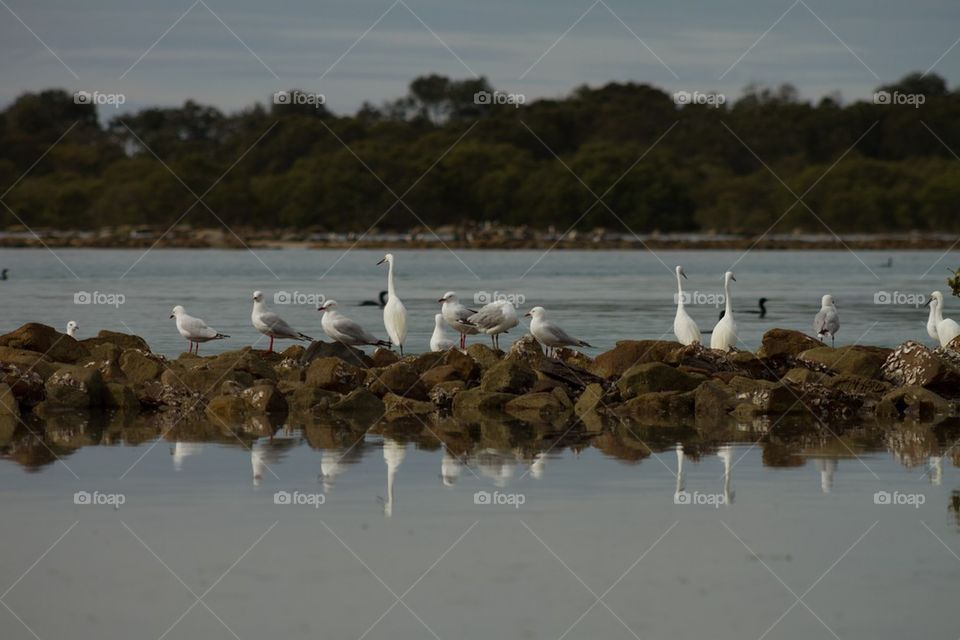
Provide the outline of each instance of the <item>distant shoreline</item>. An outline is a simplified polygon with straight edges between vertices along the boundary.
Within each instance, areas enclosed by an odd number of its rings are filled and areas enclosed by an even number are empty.
[[[370,232],[365,234],[335,233],[310,231],[237,229],[235,234],[224,229],[194,229],[178,227],[171,230],[126,227],[93,231],[20,230],[0,232],[0,248],[93,248],[97,249],[164,248],[228,249],[233,248],[278,249],[347,249],[351,248],[432,249],[546,250],[551,249],[598,250],[651,249],[674,250],[847,250],[949,250],[960,244],[960,236],[946,233],[852,234],[836,236],[829,234],[777,234],[751,235],[686,233],[637,235],[599,230],[561,234],[554,231],[534,231],[522,228],[488,227],[473,229],[455,229],[447,227],[434,231],[414,230],[407,233]]]

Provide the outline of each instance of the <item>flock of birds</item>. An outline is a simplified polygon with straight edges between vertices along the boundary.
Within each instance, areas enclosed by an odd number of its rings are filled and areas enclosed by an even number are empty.
[[[388,264],[387,290],[380,293],[380,302],[364,301],[361,306],[381,305],[387,340],[380,339],[340,311],[336,300],[326,300],[317,310],[322,313],[321,328],[330,339],[349,346],[382,346],[399,349],[402,357],[408,329],[408,313],[397,293],[394,256],[388,252],[378,264]],[[499,336],[518,326],[520,319],[513,303],[507,300],[495,300],[475,310],[464,305],[453,291],[448,291],[436,301],[442,305],[435,316],[434,329],[430,341],[430,351],[444,351],[456,346],[447,332],[448,328],[459,334],[459,349],[465,349],[467,335],[489,335],[493,348],[499,348]],[[530,318],[530,333],[546,350],[548,356],[556,355],[557,350],[564,347],[592,347],[589,343],[571,335],[550,319],[543,306],[535,306],[524,315]],[[273,351],[275,339],[286,339],[313,342],[313,338],[295,329],[265,304],[263,292],[254,291],[251,323],[256,330],[270,339],[268,353]],[[726,271],[723,282],[725,306],[716,324],[710,333],[710,348],[725,351],[733,349],[739,341],[730,284],[737,281],[733,272]],[[212,328],[202,319],[190,315],[179,305],[173,308],[171,315],[181,336],[188,341],[190,352],[199,353],[199,344],[231,337]],[[930,294],[927,333],[945,347],[960,334],[960,324],[943,316],[944,298],[940,291]],[[697,324],[685,309],[682,279],[687,278],[682,266],[675,268],[678,290],[674,332],[678,341],[685,345],[702,342],[702,334]],[[840,319],[834,299],[830,294],[822,296],[821,308],[814,318],[813,331],[822,342],[829,335],[832,345],[840,328]],[[67,324],[67,334],[75,337],[79,328],[75,321]],[[766,316],[766,298],[760,298],[758,315]]]

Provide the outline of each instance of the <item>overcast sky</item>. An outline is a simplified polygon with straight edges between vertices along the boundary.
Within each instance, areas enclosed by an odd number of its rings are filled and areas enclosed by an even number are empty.
[[[914,71],[939,73],[954,87],[960,74],[960,3],[956,0],[847,0],[698,0],[341,0],[0,0],[0,104],[6,105],[23,91],[54,87],[125,94],[126,109],[152,105],[179,105],[189,98],[232,111],[257,101],[267,103],[274,90],[295,87],[323,93],[334,112],[353,112],[365,99],[378,104],[404,94],[410,79],[431,72],[457,77],[486,76],[500,90],[523,93],[527,98],[563,96],[581,83],[596,86],[611,81],[645,82],[671,90],[717,90],[736,98],[747,84],[793,83],[807,99],[838,91],[848,101],[867,97],[875,87]]]

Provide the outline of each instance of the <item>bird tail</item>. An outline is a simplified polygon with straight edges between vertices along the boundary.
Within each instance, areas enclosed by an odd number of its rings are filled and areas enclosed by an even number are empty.
[[[578,344],[578,346],[589,347],[593,348],[593,345],[590,344],[585,341],[581,340],[580,340]]]
[[[314,340],[314,339],[302,333],[298,333],[297,339],[306,341],[311,342],[315,341]]]
[[[218,333],[217,334],[214,338],[215,339],[221,339],[230,338],[231,336],[226,334]]]
[[[375,344],[375,346],[381,346],[388,347],[388,348],[392,347],[392,343],[389,341],[381,340],[377,340]]]

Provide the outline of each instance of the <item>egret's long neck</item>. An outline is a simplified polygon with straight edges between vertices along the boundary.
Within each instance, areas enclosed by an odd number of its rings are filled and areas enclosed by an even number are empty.
[[[934,313],[934,318],[937,323],[941,322],[943,319],[943,311],[939,302],[936,302],[934,305],[935,309],[932,308],[932,312]]]
[[[730,279],[726,277],[724,286],[725,296],[725,316],[730,317],[733,311],[731,295],[730,288]]]
[[[683,302],[683,297],[681,276],[678,271],[676,274],[678,289],[678,307],[683,307],[684,303]]]
[[[396,296],[395,284],[394,271],[394,267],[393,262],[391,259],[388,263],[388,297],[392,298]]]

